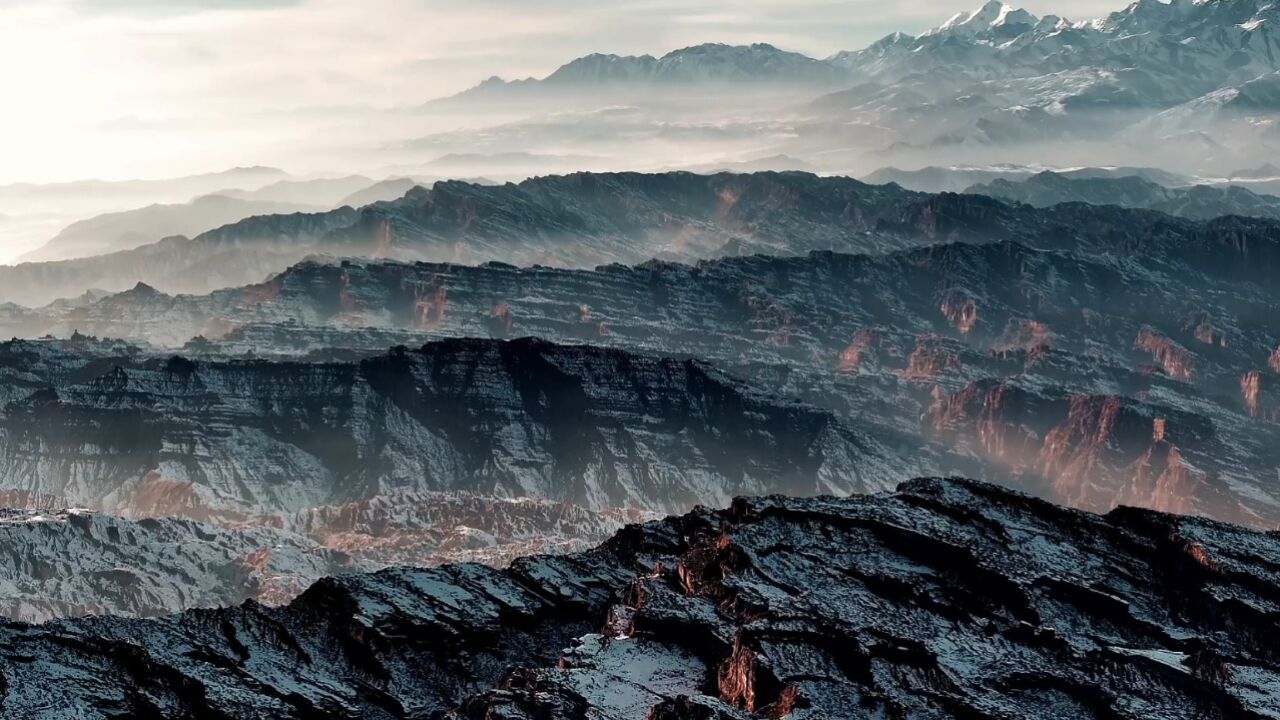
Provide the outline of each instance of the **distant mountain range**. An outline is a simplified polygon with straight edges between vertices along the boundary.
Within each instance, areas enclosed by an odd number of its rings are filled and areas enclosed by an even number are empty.
[[[140,209],[105,214],[71,224],[42,246],[19,257],[17,263],[51,262],[107,254],[132,249],[171,236],[194,236],[225,225],[259,215],[269,215],[321,210],[319,206],[242,199],[225,195],[205,195],[188,203],[173,205],[153,205]]]
[[[848,74],[833,64],[765,44],[742,46],[719,44],[704,44],[673,51],[661,57],[592,54],[571,61],[544,78],[509,81],[494,77],[457,96],[427,104],[430,108],[469,102],[531,98],[567,91],[574,92],[592,88],[625,87],[634,88],[676,86],[694,87],[707,84],[750,86],[797,83],[818,87],[837,85],[848,78]]]
[[[994,82],[989,89],[1005,93],[1031,90],[1029,79],[1058,73],[1060,82],[1046,86],[1040,100],[1056,102],[1069,111],[1118,107],[1171,107],[1238,84],[1229,100],[1248,110],[1274,107],[1260,77],[1280,69],[1274,56],[1280,43],[1270,32],[1280,13],[1271,3],[1260,0],[1175,1],[1142,0],[1103,18],[1076,23],[1050,14],[1042,18],[993,0],[974,11],[959,13],[941,25],[917,36],[894,33],[861,50],[842,52],[822,60],[764,44],[745,46],[706,44],[675,50],[661,57],[593,54],[571,61],[544,78],[507,82],[494,77],[458,98],[472,98],[503,92],[609,85],[800,82],[817,86],[863,82],[930,88],[922,74],[935,72],[939,84]]]
[[[1280,11],[1264,0],[1143,0],[1093,21],[1043,17],[993,1],[918,35],[892,34],[865,48],[816,59],[765,44],[742,46],[706,44],[676,50],[660,57],[595,54],[572,60],[543,78],[509,81],[493,78],[461,94],[427,104],[427,111],[505,110],[516,121],[507,126],[432,138],[444,147],[484,147],[486,152],[544,152],[553,147],[576,154],[624,156],[628,148],[608,145],[600,135],[618,117],[596,117],[585,130],[573,112],[626,108],[642,114],[626,137],[659,149],[705,134],[704,142],[722,142],[729,152],[791,155],[822,170],[845,172],[891,162],[990,161],[993,148],[1004,161],[1034,155],[1038,161],[1149,163],[1220,174],[1262,151],[1278,155],[1280,135],[1273,118],[1280,107],[1280,37],[1273,33]],[[728,137],[733,125],[711,128],[729,106],[754,143]],[[593,170],[627,165],[592,165]]]
[[[341,177],[298,180],[292,179],[281,180],[259,188],[249,190],[241,189],[223,190],[217,194],[230,198],[248,201],[283,203],[329,207],[343,204],[344,199],[375,185],[375,180],[359,175],[350,175]]]
[[[168,292],[200,292],[259,281],[314,253],[432,260],[534,262],[583,267],[610,262],[641,262],[655,257],[682,260],[757,252],[802,253],[813,249],[888,250],[920,244],[899,217],[923,197],[897,189],[870,186],[853,180],[796,173],[764,173],[749,175],[652,174],[580,174],[538,178],[516,185],[484,186],[452,181],[412,190],[399,200],[320,213],[254,217],[189,239],[177,237],[128,251],[82,260],[0,267],[0,299],[35,305],[78,295],[88,288],[119,291],[141,282]]]
[[[121,181],[91,180],[44,184],[22,183],[0,186],[0,209],[11,214],[20,210],[25,214],[61,211],[66,203],[75,200],[87,200],[112,207],[120,203],[137,205],[159,202],[185,202],[197,196],[210,194],[233,187],[257,188],[285,179],[288,175],[283,170],[265,167],[244,167],[221,172],[158,180],[125,180]]]
[[[1191,219],[1210,219],[1230,215],[1280,219],[1280,197],[1257,194],[1243,187],[1213,187],[1200,185],[1178,188],[1166,187],[1137,176],[1112,178],[1098,177],[1074,177],[1046,171],[1021,181],[998,179],[969,187],[966,192],[1045,207],[1070,202],[1149,209]]]
[[[905,170],[894,167],[881,168],[862,177],[863,181],[874,184],[896,183],[909,190],[932,193],[949,192],[962,193],[974,186],[999,181],[1019,182],[1045,172],[1050,172],[1059,177],[1069,179],[1137,177],[1165,187],[1183,187],[1195,184],[1194,178],[1154,168],[1128,167],[1107,167],[1064,169],[1051,171],[1016,165],[976,167],[963,166],[955,167],[929,166],[913,170]]]
[[[324,211],[341,206],[362,206],[401,197],[417,184],[413,179],[402,178],[376,182],[360,175],[331,179],[283,180],[250,190],[226,189],[179,204],[156,204],[140,208],[105,214],[72,223],[42,246],[19,257],[17,263],[51,262],[103,255],[133,249],[168,237],[183,236],[192,237],[250,217]]]

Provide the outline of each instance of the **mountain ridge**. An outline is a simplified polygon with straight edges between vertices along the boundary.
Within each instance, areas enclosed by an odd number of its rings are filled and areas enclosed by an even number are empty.
[[[639,717],[664,718],[835,717],[856,706],[884,714],[982,718],[1025,716],[1120,718],[1264,717],[1280,690],[1280,668],[1266,615],[1276,607],[1275,538],[1208,521],[1124,508],[1102,516],[1067,510],[986,484],[923,478],[902,484],[895,493],[846,499],[739,498],[726,511],[698,510],[689,515],[628,528],[594,551],[565,558],[523,558],[503,572],[464,564],[432,570],[398,569],[321,581],[284,609],[253,605],[142,622],[110,618],[0,627],[4,712],[24,717],[56,705],[101,713],[250,717],[507,718]]]
[[[1220,240],[1233,232],[1252,238],[1261,252],[1271,245],[1268,220],[1217,219],[1193,223],[1146,211],[1092,207],[1033,209],[978,196],[926,195],[891,185],[871,185],[843,177],[824,177],[798,172],[702,175],[676,173],[585,173],[537,178],[516,185],[484,186],[452,181],[412,189],[398,200],[316,214],[254,217],[190,239],[172,238],[138,249],[77,261],[0,267],[0,298],[36,305],[82,294],[86,287],[120,291],[142,282],[166,292],[197,292],[258,282],[310,255],[323,254],[411,260],[512,263],[583,267],[616,262],[639,263],[650,259],[692,261],[709,257],[758,254],[799,255],[815,250],[846,252],[890,252],[938,242],[1011,240],[1037,247],[1071,248],[1084,244],[1104,249],[1098,236],[1122,234],[1153,250],[1160,246],[1159,236]],[[1242,263],[1239,268],[1250,276],[1263,266]]]
[[[1118,178],[1072,178],[1053,172],[1043,172],[1019,181],[1000,179],[966,188],[966,193],[983,195],[1044,207],[1070,202],[1148,209],[1190,219],[1207,220],[1227,216],[1257,217],[1275,219],[1280,218],[1280,198],[1255,193],[1242,186],[1215,187],[1202,185],[1170,189],[1137,176]]]

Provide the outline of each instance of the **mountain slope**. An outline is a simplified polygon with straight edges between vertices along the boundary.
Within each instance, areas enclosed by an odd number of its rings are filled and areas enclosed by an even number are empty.
[[[861,178],[865,182],[876,184],[896,183],[909,190],[928,193],[951,192],[961,193],[976,185],[987,185],[997,181],[1022,182],[1045,171],[1034,168],[1010,165],[985,167],[947,167],[929,166],[914,170],[907,170],[891,167],[881,168]],[[1105,178],[1110,179],[1138,177],[1165,187],[1182,187],[1194,184],[1192,178],[1153,168],[1128,167],[1098,167],[1049,171],[1064,178],[1077,179]]]
[[[1008,205],[983,198],[917,194],[895,186],[872,186],[851,179],[790,172],[743,175],[587,173],[539,178],[516,185],[485,186],[456,182],[438,182],[431,190],[415,189],[397,201],[326,213],[255,217],[188,240],[177,237],[130,251],[85,260],[0,267],[0,298],[38,305],[62,297],[77,297],[90,287],[120,291],[141,282],[168,292],[196,292],[254,283],[315,253],[411,260],[512,263],[588,267],[604,263],[639,263],[653,258],[686,261],[730,255],[801,255],[817,249],[844,252],[886,252],[944,241],[988,242],[1011,239],[1034,247],[1060,249],[1099,248],[1115,254],[1114,236],[1125,235],[1152,249],[1188,238],[1222,238],[1241,231],[1268,247],[1273,228],[1258,220],[1248,225],[1172,223],[1162,215],[1105,208],[1039,209]]]
[[[0,268],[0,297],[35,304],[78,295],[90,287],[120,291],[140,281],[163,290],[199,292],[257,281],[315,252],[409,259],[539,262],[581,266],[614,261],[638,262],[662,256],[684,259],[757,251],[792,253],[818,248],[892,249],[911,244],[910,239],[869,233],[879,215],[894,213],[896,205],[917,199],[899,189],[871,187],[849,179],[823,179],[800,173],[701,176],[683,172],[655,175],[582,173],[493,187],[456,182],[438,182],[431,190],[415,189],[398,201],[317,214],[255,217],[188,240],[173,238],[134,250],[87,260]]]
[[[0,510],[0,564],[5,574],[0,586],[0,617],[30,622],[88,615],[156,616],[190,609],[235,606],[248,599],[274,606],[288,602],[320,578],[344,572],[377,570],[394,565],[430,567],[452,562],[478,562],[501,567],[520,556],[581,551],[606,539],[628,522],[648,518],[646,513],[612,510],[596,513],[575,505],[527,499],[505,499],[453,493],[398,493],[339,505],[310,508],[282,521],[291,531],[269,524],[219,526],[172,518],[127,519],[80,510]],[[2,496],[6,505],[33,506],[52,502],[7,490]]]
[[[590,347],[557,346],[538,341],[456,340],[354,362],[195,362],[181,358],[102,358],[80,370],[56,353],[29,353],[23,342],[6,345],[5,370],[17,379],[0,419],[0,489],[133,517],[175,516],[222,523],[284,524],[307,510],[408,494],[451,492],[565,502],[596,510],[627,508],[671,512],[740,492],[845,493],[884,487],[890,478],[919,466],[920,460],[898,458],[877,440],[838,421],[830,413],[765,393],[702,362],[653,357]]]
[[[112,253],[131,249],[176,235],[193,236],[258,215],[286,214],[320,209],[314,206],[242,199],[221,195],[206,195],[180,205],[154,205],[134,210],[106,214],[74,223],[63,230],[41,247],[17,258],[19,263],[52,262]]]
[[[1038,211],[974,196],[935,196],[916,206],[899,223],[938,235],[1016,233],[1056,249],[1038,250],[1016,243],[942,245],[880,256],[818,253],[796,258],[756,256],[683,264],[608,265],[593,271],[381,262],[308,262],[261,284],[200,297],[171,297],[145,289],[54,312],[41,323],[22,312],[6,328],[133,337],[175,347],[200,334],[183,352],[214,359],[248,354],[342,359],[380,354],[385,346],[447,336],[509,338],[531,336],[679,357],[691,354],[832,413],[844,423],[880,437],[906,459],[923,447],[948,470],[1002,482],[1099,511],[1121,502],[1187,509],[1242,523],[1270,526],[1280,519],[1280,504],[1269,471],[1280,459],[1270,437],[1280,416],[1279,298],[1273,279],[1280,253],[1272,223],[1242,218],[1197,222],[1107,206],[1065,205]]]
[[[275,604],[288,600],[322,577],[358,568],[375,569],[379,564],[356,565],[344,554],[327,550],[301,536],[267,528],[228,530],[183,520],[155,519],[136,522],[84,512],[44,512],[0,510],[0,562],[4,569],[4,582],[0,584],[0,616],[39,623],[53,618],[94,614],[154,616],[189,608],[231,606],[250,598]]]
[[[595,551],[567,558],[528,558],[502,572],[469,565],[324,580],[283,610],[251,605],[151,621],[100,619],[1,628],[2,711],[13,717],[131,715],[236,717],[653,718],[843,717],[853,706],[888,717],[1265,718],[1280,697],[1280,667],[1268,614],[1277,612],[1276,538],[1202,520],[1124,509],[1102,516],[1070,511],[990,486],[960,481],[918,480],[904,484],[896,494],[845,499],[762,499],[628,529]]]

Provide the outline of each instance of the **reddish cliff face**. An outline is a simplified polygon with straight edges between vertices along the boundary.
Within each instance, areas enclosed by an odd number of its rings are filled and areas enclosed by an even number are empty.
[[[504,301],[495,305],[492,310],[489,317],[488,329],[497,337],[502,338],[506,338],[510,336],[515,324],[515,318],[509,304]]]
[[[1202,496],[1208,491],[1205,475],[1188,464],[1177,447],[1163,441],[1157,441],[1128,469],[1129,483],[1121,487],[1116,499],[1116,504],[1151,508],[1169,513],[1188,514],[1196,512],[1195,498]]]
[[[213,515],[202,503],[193,483],[167,479],[157,472],[149,472],[131,495],[128,501],[121,504],[120,510],[125,514],[137,517],[184,517],[206,521]]]
[[[1108,467],[1109,456],[1121,411],[1120,398],[1108,397],[1073,396],[1069,400],[1067,418],[1046,435],[1036,463],[1037,471],[1050,482],[1053,497],[1076,507],[1107,508],[1114,504],[1114,488],[1112,483],[1098,483],[1112,469]]]
[[[858,332],[847,347],[841,352],[837,362],[837,370],[841,372],[856,373],[861,369],[866,355],[878,351],[885,341],[886,333],[883,328],[870,328]]]
[[[1150,410],[1118,396],[1077,394],[1063,397],[1042,396],[1009,382],[977,382],[937,402],[925,415],[934,435],[945,445],[978,458],[1035,486],[1041,486],[1045,495],[1060,503],[1101,512],[1121,505],[1134,505],[1181,513],[1210,512],[1220,517],[1241,521],[1248,520],[1233,499],[1223,498],[1207,474],[1185,458],[1186,444],[1197,449],[1206,442],[1204,428],[1186,425],[1190,420],[1150,416]]]
[[[930,334],[918,337],[915,347],[907,359],[907,365],[902,372],[903,378],[914,379],[923,379],[936,377],[946,370],[961,367],[961,361],[959,357],[947,348],[944,341],[940,336]]]
[[[1135,349],[1148,353],[1159,366],[1170,376],[1181,380],[1190,381],[1195,377],[1195,356],[1188,350],[1171,339],[1148,328],[1144,328],[1138,334],[1134,343]]]
[[[991,350],[997,353],[1004,353],[1020,351],[1031,352],[1048,348],[1052,343],[1052,335],[1047,324],[1034,320],[1022,318],[1010,318],[1002,334],[993,344]]]
[[[1262,381],[1262,373],[1255,371],[1251,371],[1242,376],[1240,383],[1241,392],[1245,408],[1251,416],[1257,417],[1259,413],[1259,398]]]
[[[1211,324],[1206,321],[1195,326],[1192,333],[1197,342],[1205,344],[1224,348],[1228,346],[1228,341],[1225,335]]]
[[[966,335],[971,332],[979,320],[980,313],[976,301],[962,291],[952,290],[944,293],[940,306],[940,311],[954,329],[962,335]]]
[[[1244,407],[1250,416],[1271,422],[1280,422],[1280,385],[1276,375],[1259,371],[1251,371],[1242,376],[1240,382],[1241,395]]]
[[[437,275],[433,275],[424,282],[415,285],[413,289],[414,299],[414,315],[412,326],[416,329],[431,329],[439,326],[445,322],[448,311],[448,289],[444,279]]]

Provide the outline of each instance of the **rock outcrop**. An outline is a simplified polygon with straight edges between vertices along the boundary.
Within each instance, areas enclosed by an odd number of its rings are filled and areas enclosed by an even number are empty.
[[[8,718],[114,716],[408,718],[848,718],[851,711],[875,717],[1267,718],[1280,700],[1280,666],[1272,617],[1280,608],[1280,582],[1275,567],[1280,539],[1211,521],[1122,508],[1101,516],[1071,510],[981,483],[935,479],[910,481],[893,494],[852,498],[735,500],[731,507],[630,527],[596,550],[575,556],[522,558],[505,571],[465,564],[432,570],[398,569],[321,581],[284,609],[253,604],[156,620],[92,619],[0,627],[0,708]]]

